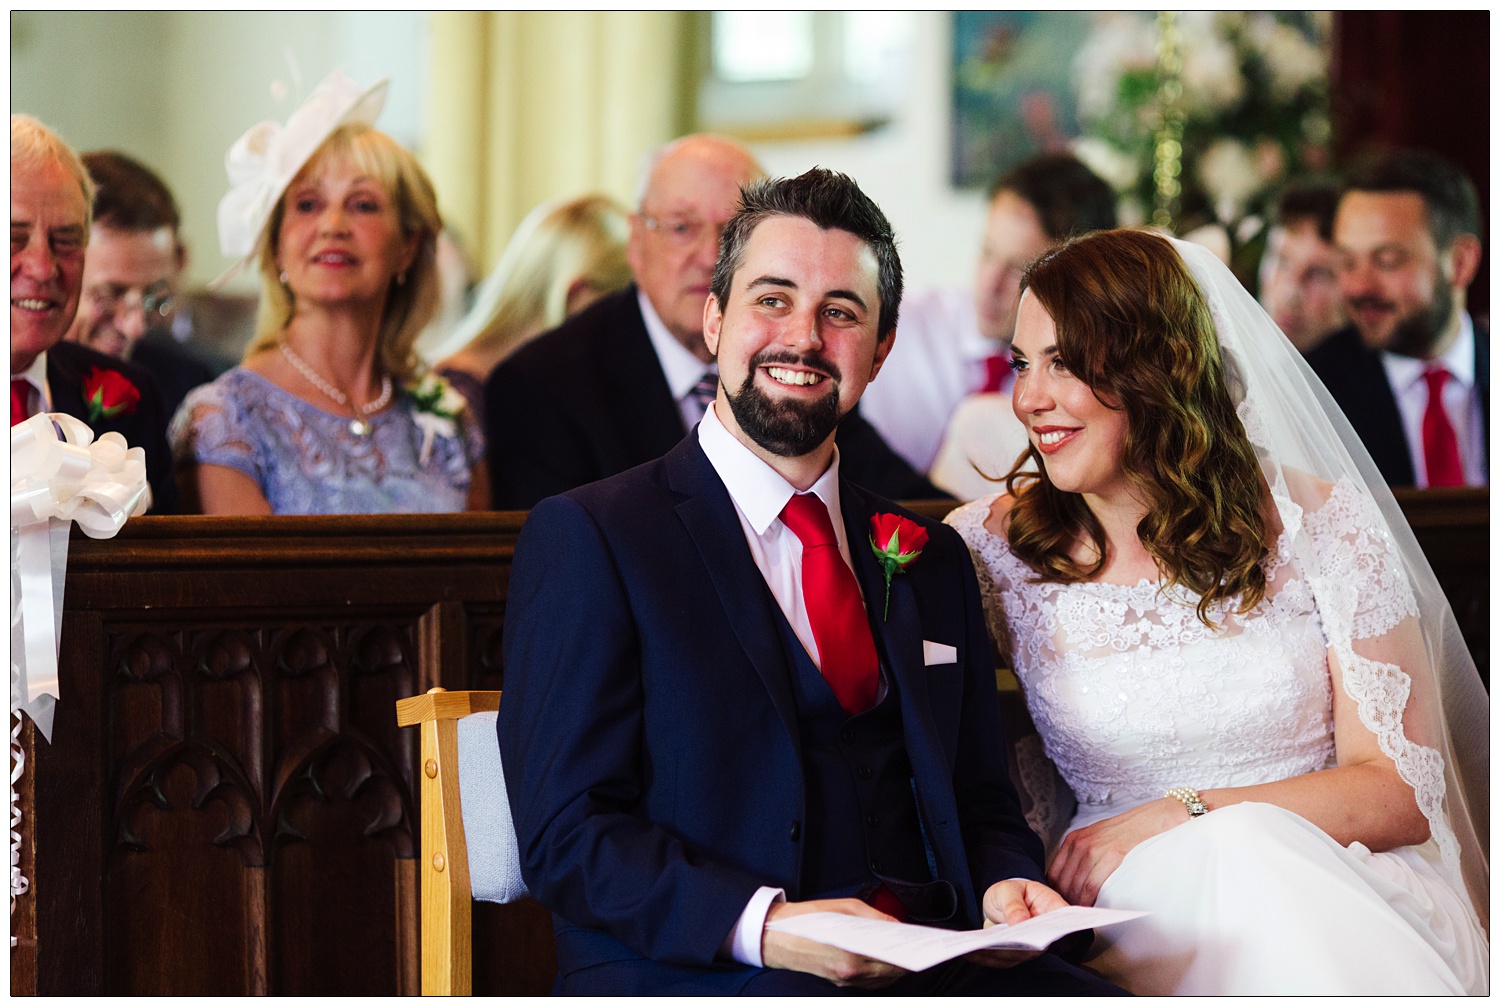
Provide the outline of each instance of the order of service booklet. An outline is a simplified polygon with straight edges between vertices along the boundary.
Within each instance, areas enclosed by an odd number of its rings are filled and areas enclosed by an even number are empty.
[[[1076,931],[1107,926],[1147,915],[1142,912],[1071,906],[1039,915],[1016,925],[999,924],[979,930],[959,931],[824,912],[789,917],[768,924],[768,928],[809,939],[913,971],[920,971],[961,955],[982,949],[1041,950],[1063,937]]]

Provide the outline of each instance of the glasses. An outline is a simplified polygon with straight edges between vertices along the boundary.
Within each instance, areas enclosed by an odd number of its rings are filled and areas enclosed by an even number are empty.
[[[641,212],[640,217],[647,228],[664,236],[672,243],[685,246],[696,245],[701,241],[706,233],[712,232],[715,245],[719,244],[726,224],[712,224],[695,217],[676,217],[660,218]]]
[[[114,315],[126,309],[130,296],[137,289],[110,285],[90,289],[87,296],[94,310],[100,314]],[[139,302],[148,322],[169,318],[175,309],[176,295],[169,287],[155,286],[139,294]]]

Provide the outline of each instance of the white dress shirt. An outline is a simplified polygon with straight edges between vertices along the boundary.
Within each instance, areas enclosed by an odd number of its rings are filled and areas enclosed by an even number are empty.
[[[27,416],[34,416],[40,412],[52,412],[50,388],[46,375],[47,352],[44,351],[38,354],[28,369],[20,374],[12,375],[12,379],[23,379],[31,386],[27,404]]]
[[[1451,373],[1442,390],[1443,405],[1455,432],[1462,461],[1466,486],[1487,484],[1487,461],[1485,449],[1484,418],[1477,390],[1474,359],[1475,335],[1471,318],[1465,312],[1461,317],[1461,332],[1444,355],[1429,362],[1388,352],[1381,353],[1383,367],[1400,412],[1417,488],[1428,486],[1422,430],[1422,423],[1429,401],[1428,386],[1422,375],[1430,364],[1440,363]]]
[[[690,430],[703,418],[703,409],[690,392],[706,372],[717,373],[717,363],[706,364],[685,348],[666,326],[644,292],[638,289],[637,298],[646,329],[672,395],[678,406],[686,430]]]
[[[985,360],[1002,348],[978,331],[972,292],[953,290],[929,290],[903,298],[894,345],[879,375],[867,388],[860,401],[860,413],[880,433],[890,446],[923,474],[930,470],[951,416],[963,398],[982,387],[986,377]]]
[[[796,489],[725,428],[712,407],[706,411],[697,429],[701,448],[726,487],[753,558],[784,615],[816,665],[822,667],[803,595],[801,574],[802,542],[779,517]],[[763,886],[752,896],[723,949],[735,960],[757,968],[762,967],[761,938],[767,913],[772,903],[785,900],[784,889]],[[853,569],[840,505],[838,453],[836,448],[828,469],[809,490],[827,506],[841,557]]]

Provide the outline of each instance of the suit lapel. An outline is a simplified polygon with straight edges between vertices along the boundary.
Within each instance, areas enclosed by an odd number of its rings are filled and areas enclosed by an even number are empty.
[[[897,687],[903,703],[903,716],[908,734],[915,730],[928,732],[932,730],[923,652],[921,619],[909,574],[897,573],[892,577],[888,615],[885,611],[886,585],[884,573],[870,546],[870,520],[875,511],[869,498],[852,484],[842,480],[840,494],[847,539],[856,575],[864,595],[872,632],[886,667]]]
[[[681,498],[675,509],[701,555],[709,576],[738,641],[762,681],[795,746],[800,751],[796,701],[769,590],[750,553],[729,494],[699,446],[695,435],[682,441],[665,456],[668,484]]]
[[[637,299],[636,288],[632,286],[623,291],[617,306],[616,323],[605,332],[605,341],[600,345],[603,388],[611,402],[610,415],[617,424],[618,434],[633,465],[661,457],[682,440],[687,431],[646,328]]]
[[[48,351],[46,371],[53,410],[86,419],[87,415],[82,395],[82,374],[75,361],[65,348],[65,344],[59,344]]]

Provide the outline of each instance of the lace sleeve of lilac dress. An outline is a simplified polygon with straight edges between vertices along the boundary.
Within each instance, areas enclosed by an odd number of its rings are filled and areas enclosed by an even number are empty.
[[[333,414],[299,398],[252,371],[238,367],[190,394],[174,419],[171,432],[174,456],[181,465],[208,464],[230,467],[254,480],[276,514],[456,512],[465,509],[473,465],[484,453],[483,437],[475,418],[465,409],[451,433],[428,436],[415,420],[416,404],[406,392],[398,392],[391,406],[371,417],[369,434],[356,433],[347,417]]]
[[[180,468],[203,464],[218,465],[233,469],[247,476],[263,487],[265,483],[263,476],[268,460],[264,455],[265,439],[255,436],[244,393],[254,385],[243,380],[249,373],[236,368],[216,380],[190,391],[173,417],[168,434],[175,466]]]

